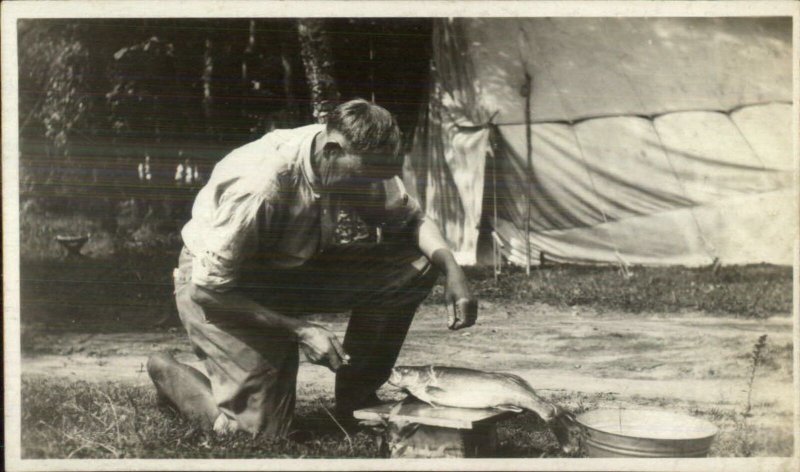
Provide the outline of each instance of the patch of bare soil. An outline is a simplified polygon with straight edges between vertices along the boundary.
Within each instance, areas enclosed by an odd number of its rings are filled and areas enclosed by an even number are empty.
[[[480,322],[471,329],[453,332],[446,329],[444,308],[425,306],[417,315],[397,364],[443,364],[517,373],[526,379],[546,397],[564,398],[569,402],[579,401],[580,394],[602,394],[608,406],[672,406],[744,410],[746,403],[751,362],[748,356],[759,335],[768,334],[764,362],[758,369],[752,393],[752,403],[768,413],[777,425],[790,425],[794,403],[792,372],[792,323],[790,318],[778,317],[757,320],[691,315],[637,315],[605,312],[601,315],[577,309],[563,310],[544,305],[482,303]],[[144,368],[148,354],[160,350],[171,350],[184,362],[197,362],[181,329],[171,328],[157,333],[80,334],[44,333],[27,336],[21,369],[24,376],[43,376],[88,381],[118,381],[145,385],[150,381]],[[325,368],[303,363],[299,375],[299,396],[333,395],[334,376]],[[319,318],[319,322],[343,336],[347,318],[339,317]]]

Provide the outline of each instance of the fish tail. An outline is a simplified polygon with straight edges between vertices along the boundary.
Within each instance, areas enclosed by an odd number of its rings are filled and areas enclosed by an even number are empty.
[[[549,423],[560,415],[561,411],[559,407],[543,399],[531,391],[523,406],[522,407],[535,413],[546,422]]]
[[[535,413],[548,423],[558,416],[561,410],[555,405],[545,400],[538,396],[533,388],[528,382],[518,375],[507,373],[492,373],[491,375],[496,378],[501,379],[514,385],[523,391],[524,398],[519,406]]]

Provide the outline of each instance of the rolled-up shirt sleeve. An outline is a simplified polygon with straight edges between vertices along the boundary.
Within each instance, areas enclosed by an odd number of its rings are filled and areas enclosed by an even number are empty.
[[[192,269],[192,280],[194,284],[216,291],[226,291],[236,286],[242,260],[254,251],[257,243],[258,223],[258,213],[264,211],[265,201],[264,197],[257,194],[247,193],[226,192],[221,197],[211,218],[200,227],[201,250],[194,254]]]

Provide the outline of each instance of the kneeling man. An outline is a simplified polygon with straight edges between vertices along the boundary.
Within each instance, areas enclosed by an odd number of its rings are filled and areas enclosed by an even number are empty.
[[[378,403],[375,392],[389,377],[417,307],[426,298],[440,271],[446,275],[445,297],[451,308],[457,301],[465,309],[451,312],[447,327],[457,329],[474,325],[478,306],[469,292],[465,277],[434,222],[424,217],[418,203],[407,194],[398,176],[402,165],[399,128],[389,111],[361,99],[341,104],[330,116],[327,124],[273,131],[256,141],[234,150],[217,164],[206,186],[197,195],[190,222],[181,230],[184,245],[174,275],[177,309],[196,353],[204,362],[207,376],[165,354],[152,355],[147,368],[161,397],[173,403],[180,411],[217,431],[241,430],[281,437],[289,432],[294,408],[300,348],[310,362],[327,366],[336,373],[335,393],[337,417],[351,420],[353,410]],[[356,212],[370,227],[382,227],[382,242],[333,244],[336,217],[343,208]],[[352,312],[342,344],[331,331],[301,318],[302,313]]]

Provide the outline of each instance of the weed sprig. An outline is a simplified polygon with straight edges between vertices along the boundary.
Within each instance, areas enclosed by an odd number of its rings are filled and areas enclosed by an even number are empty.
[[[751,416],[752,405],[751,401],[754,382],[758,366],[762,364],[764,360],[764,356],[767,340],[767,334],[764,334],[759,337],[752,350],[749,357],[750,361],[750,373],[748,381],[747,402],[746,408],[743,415],[746,416]]]

